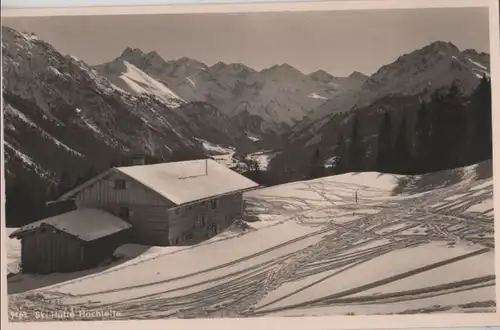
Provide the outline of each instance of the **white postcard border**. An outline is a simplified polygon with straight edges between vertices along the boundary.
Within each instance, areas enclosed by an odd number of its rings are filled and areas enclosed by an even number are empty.
[[[238,330],[265,330],[269,329],[298,330],[368,329],[381,328],[390,329],[403,328],[480,326],[500,325],[500,313],[476,314],[393,315],[298,317],[268,317],[237,319],[213,319],[122,321],[45,322],[33,323],[8,323],[7,282],[3,279],[0,283],[1,291],[1,329],[68,329],[89,329],[128,328],[132,330],[141,327],[149,329],[175,329],[234,330],[237,326]],[[175,5],[161,6],[154,5],[142,6],[118,6],[2,9],[2,17],[69,16],[104,15],[127,15],[217,13],[246,12],[312,11],[325,10],[347,10],[425,8],[489,7],[490,46],[493,123],[493,136],[500,135],[500,62],[500,46],[499,5],[497,0],[367,0],[339,1],[279,3],[211,4]],[[494,198],[495,209],[500,210],[500,165],[493,162]],[[4,203],[1,205],[1,243],[4,248],[6,239]],[[6,249],[2,248],[1,259],[1,278],[6,279]],[[500,143],[493,143],[494,160],[500,155]],[[5,196],[4,169],[2,165],[1,190],[2,196]],[[498,275],[500,265],[497,256],[495,262],[495,270]],[[4,147],[2,142],[0,158],[4,165]],[[500,245],[499,235],[495,232],[495,247]],[[3,124],[0,129],[0,137],[3,142],[4,133]],[[500,286],[496,285],[497,301],[500,294]],[[3,123],[3,110],[0,117]],[[499,218],[495,217],[495,223]]]

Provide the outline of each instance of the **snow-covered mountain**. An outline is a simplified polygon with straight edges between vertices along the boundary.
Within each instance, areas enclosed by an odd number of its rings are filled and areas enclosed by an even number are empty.
[[[376,72],[364,81],[360,89],[351,89],[325,102],[315,111],[291,129],[287,141],[298,143],[312,143],[323,138],[317,133],[321,128],[328,124],[332,115],[341,112],[348,112],[354,109],[360,109],[367,108],[379,100],[393,98],[420,96],[425,97],[430,95],[433,91],[450,86],[455,81],[465,96],[469,96],[479,83],[483,75],[489,76],[489,54],[476,52],[475,50],[469,49],[462,51],[450,42],[437,41],[407,54],[401,56],[393,62],[383,66]],[[325,74],[319,73],[316,79],[328,79]]]
[[[270,130],[279,131],[283,124],[290,126],[296,123],[330,99],[352,90],[359,89],[368,77],[356,72],[348,77],[337,78],[321,70],[307,76],[295,68],[287,64],[276,65],[259,72],[243,64],[235,63],[228,64],[221,62],[209,67],[201,62],[184,57],[176,60],[166,61],[155,52],[146,54],[138,49],[127,48],[119,57],[110,62],[96,66],[96,70],[119,86],[125,88],[122,81],[129,75],[130,64],[163,84],[185,101],[201,101],[209,103],[218,108],[225,114],[231,117],[248,115],[260,117],[264,124],[260,127],[247,128],[257,134]]]
[[[364,83],[357,104],[358,108],[366,105],[389,94],[412,95],[417,95],[426,91],[430,92],[443,87],[448,87],[455,81],[465,95],[469,95],[476,87],[484,74],[489,76],[489,55],[484,53],[479,54],[473,50],[460,51],[456,46],[449,42],[437,41],[411,53],[403,55],[391,64],[383,66]]]
[[[250,146],[253,142],[245,133],[244,128],[238,128],[233,121],[215,108],[202,103],[189,104],[160,81],[151,77],[128,61],[114,63],[113,69],[120,74],[113,80],[104,77],[83,62],[71,56],[64,56],[49,44],[30,34],[18,32],[8,27],[2,27],[3,81],[4,129],[7,173],[12,175],[27,171],[52,180],[63,171],[69,170],[80,173],[90,166],[96,167],[109,165],[110,161],[126,154],[140,152],[160,157],[173,158],[180,154],[202,157],[207,151],[199,139],[222,143],[241,142],[240,147]],[[156,63],[155,58],[151,56],[151,61]]]
[[[17,32],[2,26],[3,37],[2,42],[4,86],[3,92],[7,171],[12,172],[20,168],[27,168],[41,175],[50,176],[68,168],[82,169],[90,164],[107,164],[110,159],[126,153],[139,151],[168,158],[177,153],[187,153],[199,155],[210,153],[206,146],[210,144],[240,153],[256,152],[255,148],[268,149],[265,141],[284,140],[287,146],[306,146],[317,143],[336,133],[331,122],[330,115],[355,109],[373,109],[372,105],[392,107],[401,100],[410,107],[421,96],[456,82],[467,96],[477,85],[480,77],[489,73],[489,55],[469,49],[462,51],[451,43],[436,42],[401,57],[380,69],[370,77],[356,71],[347,77],[335,77],[321,69],[308,75],[287,64],[281,64],[259,71],[237,63],[228,64],[221,62],[211,66],[186,57],[167,61],[154,51],[147,53],[135,48],[126,48],[119,57],[107,63],[92,67],[71,56],[64,56],[50,45],[30,34]]]

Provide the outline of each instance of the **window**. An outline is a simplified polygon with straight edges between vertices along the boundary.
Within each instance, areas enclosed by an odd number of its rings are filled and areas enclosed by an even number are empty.
[[[184,233],[183,236],[183,240],[188,241],[186,240],[191,240],[193,237],[193,233],[191,232],[186,232],[188,233]]]
[[[219,203],[219,201],[217,200],[211,200],[210,203],[210,209],[216,209],[218,207]]]
[[[194,227],[195,229],[203,227],[202,219],[201,218],[197,216],[195,219]]]
[[[121,218],[125,219],[129,219],[130,217],[130,209],[127,207],[120,207],[119,209],[118,216]]]
[[[118,179],[114,181],[114,188],[118,190],[122,190],[126,189],[126,181],[122,179]]]
[[[207,222],[207,218],[205,215],[201,217],[201,224],[202,226],[206,226]]]

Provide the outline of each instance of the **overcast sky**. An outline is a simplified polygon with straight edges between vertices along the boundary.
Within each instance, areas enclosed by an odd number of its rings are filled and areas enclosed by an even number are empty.
[[[99,64],[116,58],[127,46],[140,48],[145,52],[156,50],[166,61],[185,56],[199,60],[209,65],[222,61],[228,63],[240,62],[259,70],[277,64],[287,63],[307,74],[321,68],[337,76],[345,76],[356,70],[370,75],[381,66],[392,62],[401,55],[422,47],[435,40],[450,41],[461,49],[471,48],[489,53],[488,8],[458,8],[453,9],[426,9],[304,12],[226,14],[195,14],[173,15],[52,17],[34,18],[3,18],[3,24],[18,30],[33,32],[65,54],[71,54],[90,64]]]

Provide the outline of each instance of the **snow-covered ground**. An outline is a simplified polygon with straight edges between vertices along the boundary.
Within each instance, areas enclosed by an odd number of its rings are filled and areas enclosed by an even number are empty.
[[[257,162],[258,166],[259,166],[259,170],[264,171],[266,171],[271,160],[276,154],[276,152],[270,151],[260,151],[258,152],[252,153],[246,156],[248,158],[246,159],[251,159]]]
[[[220,164],[222,164],[230,168],[233,168],[239,165],[239,161],[235,157],[236,150],[232,147],[224,147],[202,139],[196,138],[202,145],[205,150],[210,154],[211,154],[211,158]]]
[[[20,241],[16,239],[11,239],[7,237],[12,233],[19,228],[6,228],[5,235],[6,235],[7,265],[7,274],[14,274],[18,273],[20,261],[21,249]]]
[[[226,147],[218,145],[202,139],[197,138],[198,141],[202,143],[203,147],[208,153],[212,154],[210,157],[219,163],[231,168],[245,168],[245,163],[235,157],[236,149],[233,147]],[[270,161],[275,156],[276,152],[263,150],[265,151],[260,151],[246,155],[246,159],[251,159],[256,161],[261,171],[266,171]]]
[[[250,229],[227,231],[210,240],[191,247],[154,248],[121,264],[87,276],[31,291],[10,295],[10,310],[47,310],[83,304],[92,310],[106,307],[121,312],[120,318],[270,316],[293,316],[457,312],[495,312],[494,241],[492,202],[492,180],[467,180],[450,186],[412,195],[393,196],[393,190],[398,182],[396,176],[362,172],[282,185],[250,192],[245,196],[247,216],[262,221],[250,222]]]

